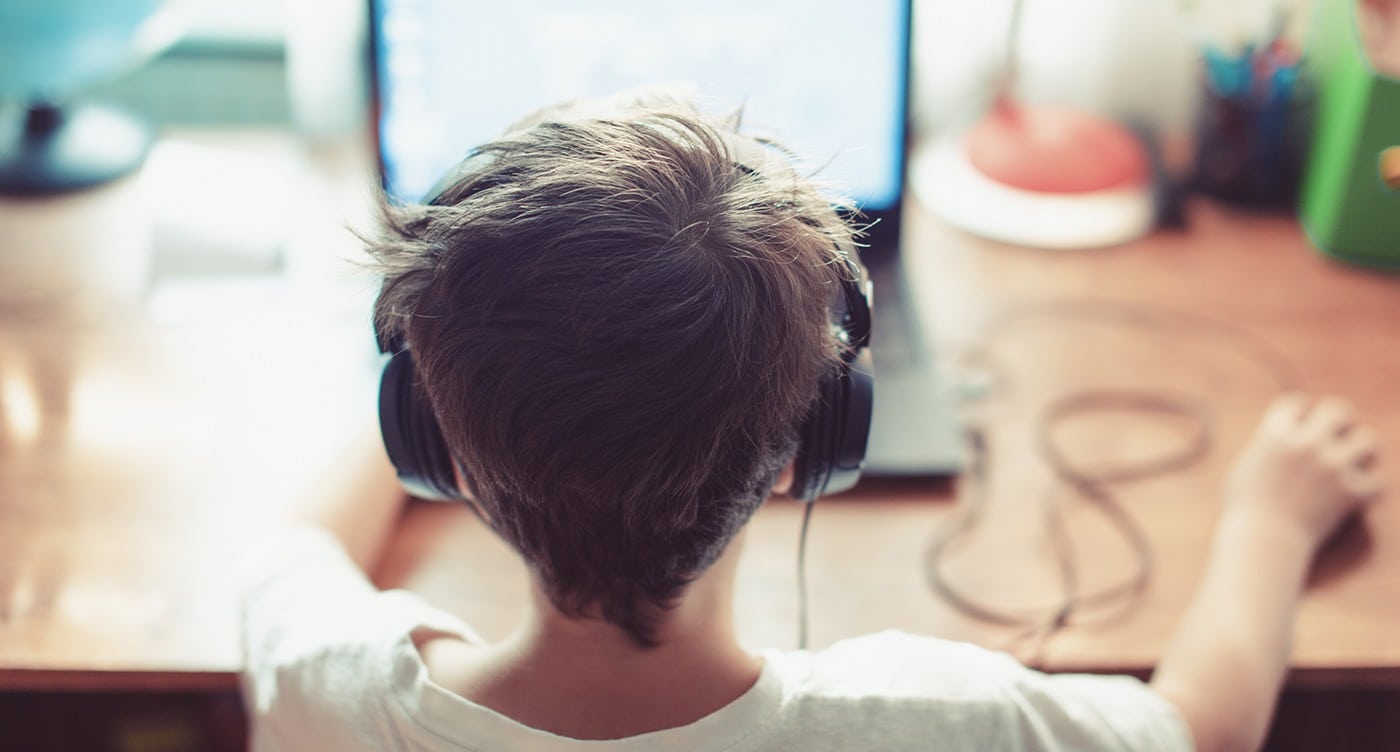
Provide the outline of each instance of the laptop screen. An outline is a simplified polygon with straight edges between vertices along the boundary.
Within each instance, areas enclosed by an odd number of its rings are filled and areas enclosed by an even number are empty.
[[[492,2],[449,0],[375,0],[371,3],[380,159],[386,189],[395,199],[418,200],[473,147],[496,138],[508,124],[543,106],[570,99],[605,95],[629,88],[658,84],[686,90],[707,111],[725,115],[742,106],[743,131],[775,138],[801,157],[799,164],[874,217],[897,209],[902,194],[911,0],[883,0],[855,3],[838,0],[708,0],[703,3],[675,3],[640,0]]]

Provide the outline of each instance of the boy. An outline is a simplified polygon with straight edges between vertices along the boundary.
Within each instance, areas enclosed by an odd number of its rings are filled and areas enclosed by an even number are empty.
[[[403,499],[381,449],[371,444],[312,517],[324,527],[290,530],[254,567],[246,608],[246,696],[257,750],[780,749],[1237,750],[1260,745],[1287,664],[1292,616],[1312,553],[1339,523],[1379,491],[1374,439],[1339,401],[1285,397],[1272,407],[1231,478],[1211,566],[1150,686],[1126,677],[1046,676],[974,646],[890,632],[848,640],[817,653],[742,650],[729,623],[733,583],[744,523],[769,494],[791,488],[798,434],[823,378],[843,362],[831,305],[851,273],[848,230],[821,194],[763,146],[677,102],[653,102],[548,112],[474,153],[431,206],[390,210],[387,237],[371,248],[386,277],[375,315],[381,338],[408,346],[458,472],[456,482],[486,520],[527,561],[533,582],[530,616],[507,641],[486,645],[458,620],[405,593],[379,593],[363,578]]]

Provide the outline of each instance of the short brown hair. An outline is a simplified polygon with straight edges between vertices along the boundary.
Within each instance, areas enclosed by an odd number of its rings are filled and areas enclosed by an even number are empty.
[[[759,169],[737,157],[734,146],[755,144],[685,105],[649,103],[610,116],[551,120],[546,116],[472,152],[454,180],[431,204],[389,208],[384,238],[370,247],[386,279],[374,313],[381,336],[400,337],[408,344],[445,436],[473,495],[495,528],[527,561],[556,607],[571,615],[599,614],[643,644],[654,644],[655,615],[675,602],[687,583],[711,565],[764,499],[796,449],[798,426],[814,404],[819,380],[840,362],[828,308],[848,267],[838,259],[852,233],[826,196],[791,169]]]

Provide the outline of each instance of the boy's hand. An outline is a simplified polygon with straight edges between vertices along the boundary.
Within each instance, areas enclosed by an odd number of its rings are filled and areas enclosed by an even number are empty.
[[[1323,397],[1311,405],[1304,394],[1290,394],[1277,399],[1267,411],[1253,438],[1238,458],[1227,483],[1226,505],[1227,515],[1244,515],[1253,523],[1282,523],[1286,531],[1306,543],[1313,552],[1346,518],[1379,495],[1383,487],[1377,467],[1377,438],[1372,430],[1358,423],[1350,406],[1337,397]]]
[[[1179,709],[1200,751],[1258,749],[1266,737],[1272,712],[1289,663],[1295,613],[1310,562],[1318,546],[1348,517],[1381,492],[1374,432],[1358,424],[1350,407],[1334,396],[1314,401],[1298,393],[1280,398],[1270,408],[1229,476],[1224,512],[1202,584],[1153,676],[1153,687]]]

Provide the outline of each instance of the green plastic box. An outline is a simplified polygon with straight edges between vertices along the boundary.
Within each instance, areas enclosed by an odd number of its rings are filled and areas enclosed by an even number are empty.
[[[1361,46],[1356,0],[1318,0],[1307,68],[1318,87],[1313,139],[1304,175],[1300,205],[1300,218],[1311,241],[1325,253],[1348,262],[1400,270],[1400,189],[1393,187],[1395,163],[1400,156],[1400,80],[1378,72]]]

